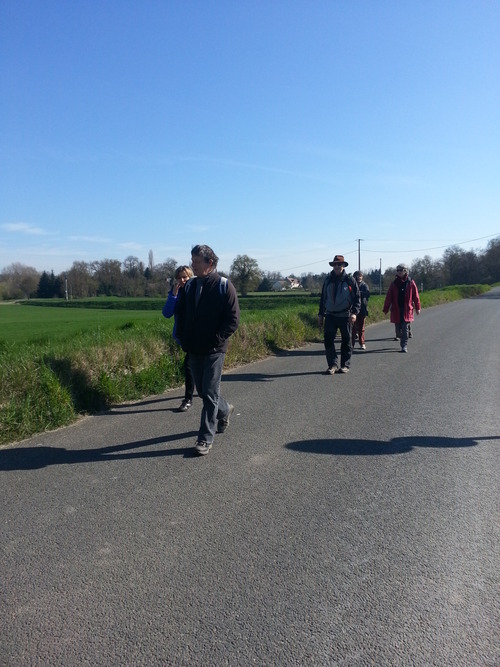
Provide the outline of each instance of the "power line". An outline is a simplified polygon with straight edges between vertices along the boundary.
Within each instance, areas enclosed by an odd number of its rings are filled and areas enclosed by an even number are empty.
[[[410,253],[423,252],[451,247],[455,245],[459,246],[477,241],[496,237],[500,236],[500,232],[497,233],[461,242],[450,243],[440,246],[416,249],[410,249],[406,248],[402,250],[372,250],[363,248],[363,252],[368,252],[380,254],[395,254]],[[277,272],[284,274],[302,268],[320,264],[328,263],[332,259],[328,258],[301,265],[280,270]],[[358,251],[355,250],[343,253],[346,256],[351,255],[357,252],[359,253],[359,248]],[[358,243],[364,239],[355,239]],[[358,255],[358,263],[360,263],[360,258]]]
[[[462,245],[473,242],[486,239],[495,237],[500,235],[500,232],[495,234],[477,238],[466,241],[461,242],[449,243],[441,246],[437,246],[426,248],[413,249],[395,250],[372,250],[364,248],[365,253],[366,252],[382,253],[387,254],[392,253],[423,252],[431,250],[436,250],[450,247],[454,245]]]
[[[406,248],[403,250],[370,250],[366,248],[363,248],[363,252],[373,252],[379,255],[398,254],[412,252],[425,252],[428,250],[440,250],[443,248],[449,248],[455,245],[464,245],[467,243],[472,243],[475,241],[484,241],[484,239],[491,239],[496,236],[500,236],[500,231],[495,234],[490,234],[487,236],[480,236],[476,239],[471,239],[468,241],[462,241],[454,243],[447,243],[441,246],[435,246],[431,248],[420,248],[413,250]],[[280,269],[277,273],[285,274],[289,272],[304,268],[306,266],[313,266],[316,264],[323,264],[332,260],[328,258],[326,259],[321,259],[315,262],[309,262],[306,264],[302,264],[299,266],[293,266],[287,269]],[[352,255],[357,252],[358,252],[358,263],[361,264],[361,260],[358,247],[358,251],[352,250],[344,253],[345,256]],[[367,240],[365,239],[354,239],[358,242],[358,246],[360,241]]]

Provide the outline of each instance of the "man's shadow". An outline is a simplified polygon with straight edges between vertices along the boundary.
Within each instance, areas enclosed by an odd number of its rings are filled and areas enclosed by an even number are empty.
[[[140,448],[158,445],[165,445],[169,442],[185,438],[194,438],[197,434],[197,430],[180,434],[168,435],[124,444],[98,448],[92,448],[77,450],[69,450],[63,447],[44,446],[22,447],[0,450],[0,471],[25,470],[40,469],[52,465],[71,464],[112,461],[139,458],[148,458],[172,456],[182,456],[187,459],[196,456],[193,446],[168,449],[163,448],[145,451]]]
[[[410,452],[416,447],[445,448],[470,447],[475,446],[482,440],[499,440],[500,436],[463,438],[459,437],[455,438],[434,436],[412,436],[395,438],[388,441],[344,439],[328,439],[306,440],[288,443],[285,447],[290,450],[313,454],[327,454],[337,456],[370,456],[404,454]]]

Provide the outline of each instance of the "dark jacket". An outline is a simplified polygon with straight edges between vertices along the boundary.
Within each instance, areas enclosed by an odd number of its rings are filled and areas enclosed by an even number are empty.
[[[403,308],[403,321],[410,322],[414,320],[414,308],[419,311],[421,310],[421,305],[417,286],[414,280],[408,277],[404,281],[397,277],[390,285],[386,296],[382,312],[386,313],[390,310],[390,323],[401,324],[401,311],[398,297],[400,292],[404,289]]]
[[[361,302],[361,306],[359,314],[363,317],[368,317],[368,300],[370,297],[370,291],[368,286],[362,279],[361,282],[358,284],[360,292]]]
[[[337,277],[333,271],[328,275],[324,282],[321,294],[319,312],[320,316],[331,314],[342,317],[347,317],[351,314],[358,315],[361,307],[361,300],[359,288],[356,280],[349,275],[344,271]]]
[[[212,271],[206,278],[191,278],[180,292],[175,312],[176,316],[176,335],[184,351],[200,354],[209,354],[226,352],[229,338],[238,329],[240,312],[236,290],[230,281],[222,279],[216,271]],[[197,306],[195,302],[198,281],[202,282],[203,286]]]

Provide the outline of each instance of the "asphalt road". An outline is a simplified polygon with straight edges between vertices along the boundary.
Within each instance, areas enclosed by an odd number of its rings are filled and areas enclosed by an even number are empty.
[[[500,665],[500,505],[499,482],[500,416],[500,288],[485,296],[428,309],[416,320],[408,355],[400,354],[388,321],[368,327],[366,352],[356,351],[349,375],[326,376],[323,346],[315,344],[225,373],[222,392],[236,407],[231,424],[206,457],[192,456],[201,403],[197,397],[189,413],[175,413],[182,394],[179,390],[116,409],[0,451],[0,530],[2,565],[0,592],[0,664],[12,666],[148,666],[294,665],[483,667]]]

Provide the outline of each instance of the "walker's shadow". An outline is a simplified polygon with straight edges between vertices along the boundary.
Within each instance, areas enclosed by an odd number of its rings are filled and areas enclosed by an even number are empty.
[[[146,413],[161,412],[168,412],[177,413],[182,397],[180,396],[173,396],[169,398],[165,397],[142,401],[134,402],[122,403],[111,406],[108,410],[103,411],[94,416],[100,417]],[[147,406],[161,403],[162,404],[175,401],[176,405],[173,407],[163,407],[139,409],[143,406]],[[195,393],[195,399],[199,396]]]
[[[400,346],[397,347],[385,348],[380,348],[374,349],[370,348],[365,350],[357,349],[352,350],[355,356],[363,356],[371,354],[387,353],[400,352]]]
[[[391,455],[408,453],[416,447],[448,448],[461,447],[471,447],[477,445],[480,440],[499,440],[500,436],[461,438],[452,438],[432,436],[414,436],[410,437],[393,438],[389,441],[336,439],[299,441],[288,443],[285,447],[290,450],[314,454],[347,455],[362,456]]]
[[[275,356],[283,357],[298,356],[321,356],[325,354],[323,349],[314,350],[308,349],[293,349],[289,350],[281,349],[275,353]]]
[[[313,371],[294,373],[277,373],[273,374],[257,373],[232,373],[227,375],[223,375],[222,380],[223,383],[230,382],[267,382],[286,377],[303,377],[309,375],[316,375],[322,372],[319,370],[311,370]]]
[[[170,441],[175,441],[186,438],[193,438],[197,435],[197,431],[165,436],[107,447],[76,450],[68,450],[62,447],[43,446],[23,447],[0,450],[0,471],[19,470],[31,470],[43,468],[52,465],[70,464],[111,461],[139,458],[161,457],[179,455],[189,458],[195,455],[192,446],[186,447],[179,447],[172,449],[159,449],[144,451],[126,451],[160,444],[164,445]]]

